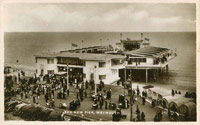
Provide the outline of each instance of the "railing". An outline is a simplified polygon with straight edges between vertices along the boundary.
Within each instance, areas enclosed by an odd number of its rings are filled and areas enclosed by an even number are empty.
[[[57,64],[70,65],[83,66],[85,64],[81,63],[71,63],[61,62],[57,62]]]

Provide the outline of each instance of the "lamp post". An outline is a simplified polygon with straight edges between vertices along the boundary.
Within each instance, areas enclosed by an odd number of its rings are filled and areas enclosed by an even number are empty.
[[[126,77],[126,67],[124,63],[124,97],[125,95],[125,89]]]
[[[66,65],[67,69],[67,87],[69,90],[69,69],[68,64]]]
[[[133,108],[132,110],[133,102],[133,86],[131,78],[132,78],[132,74],[130,74],[131,86],[131,93],[130,102],[131,106],[130,111],[130,121],[133,121],[132,117],[133,119]],[[131,71],[131,73],[132,73],[132,72]]]
[[[94,67],[94,78],[95,90],[95,96],[97,93],[97,88],[95,80],[96,80],[96,64]]]
[[[17,59],[16,63],[17,62],[16,72],[17,76],[16,74],[17,78],[17,85],[19,82],[19,78],[18,71],[19,67],[18,63],[19,61]]]

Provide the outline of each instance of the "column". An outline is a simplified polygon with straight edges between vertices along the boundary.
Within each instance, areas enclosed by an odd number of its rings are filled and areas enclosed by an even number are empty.
[[[166,66],[166,71],[168,71],[168,63]]]
[[[148,69],[146,69],[146,83],[148,83]]]
[[[67,64],[67,89],[69,89],[69,68]]]
[[[126,68],[124,68],[124,76],[125,80],[124,83],[126,80]]]

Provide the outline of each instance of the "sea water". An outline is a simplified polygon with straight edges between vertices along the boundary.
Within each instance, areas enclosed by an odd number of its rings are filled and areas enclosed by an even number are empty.
[[[35,60],[34,55],[44,52],[58,52],[64,50],[75,49],[71,44],[77,44],[79,48],[91,46],[102,45],[112,45],[113,47],[117,47],[116,43],[120,43],[120,39],[126,39],[128,38],[133,39],[137,39],[137,40],[141,39],[141,33],[137,32],[76,32],[25,32],[27,33],[20,32],[15,33],[5,33],[4,41],[4,61],[6,65],[16,65],[16,61],[18,60],[18,65],[19,65],[29,72],[29,74],[33,74],[35,71]],[[196,90],[196,33],[194,32],[144,32],[142,37],[150,39],[149,43],[153,46],[167,48],[174,50],[177,49],[178,56],[169,64],[169,71],[164,73],[163,77],[152,83],[147,83],[166,87],[170,88],[181,89],[186,89],[194,91]]]

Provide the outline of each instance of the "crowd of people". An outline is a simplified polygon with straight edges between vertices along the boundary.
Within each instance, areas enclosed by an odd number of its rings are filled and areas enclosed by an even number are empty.
[[[95,86],[94,80],[82,82],[82,81],[77,82],[75,79],[68,83],[67,77],[58,76],[60,77],[58,77],[54,75],[47,75],[43,78],[43,82],[41,82],[39,78],[35,77],[31,77],[27,78],[23,77],[21,77],[25,75],[25,71],[20,73],[24,75],[18,75],[19,81],[20,84],[14,85],[17,81],[17,77],[6,76],[5,83],[5,87],[9,94],[14,97],[18,96],[22,99],[24,99],[30,101],[37,104],[42,95],[43,96],[48,107],[53,108],[55,107],[55,99],[67,99],[70,94],[75,92],[76,96],[72,102],[79,102],[79,103],[88,97],[88,93],[92,98],[93,104],[92,103],[92,108],[96,110],[97,109],[105,109],[118,110],[125,109],[130,108],[130,104],[135,104],[133,103],[137,101],[138,96],[140,96],[140,90],[138,86],[135,89],[131,88],[131,82],[128,83],[130,84],[126,84],[122,81],[117,83],[117,85],[120,85],[120,83],[124,83],[122,85],[127,91],[129,96],[127,96],[122,94],[119,95],[119,99],[118,104],[112,102],[112,90],[111,88],[107,89],[105,89],[104,82],[101,80],[99,84],[96,84],[96,87]],[[136,121],[145,121],[145,113],[140,111],[138,106],[137,104],[136,115]],[[142,91],[141,96],[142,104],[145,105],[146,101],[146,99],[148,96],[146,91]],[[154,121],[161,121],[162,119],[162,111],[158,111],[155,116]],[[172,96],[175,96],[175,94],[181,94],[181,92],[176,90],[172,90]],[[155,108],[157,104],[155,100],[152,100],[152,107]],[[169,116],[174,116],[174,117],[176,121],[176,114],[174,114]],[[130,100],[126,97],[130,97],[134,97]],[[87,92],[90,91],[89,93]]]

